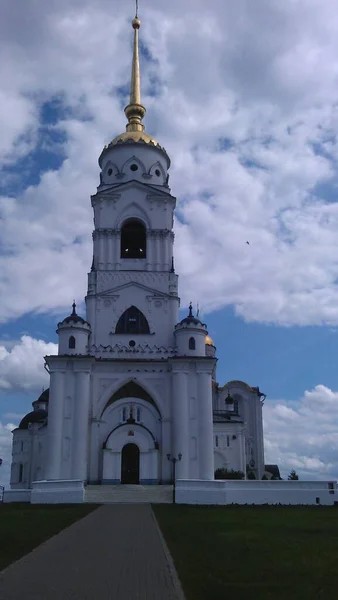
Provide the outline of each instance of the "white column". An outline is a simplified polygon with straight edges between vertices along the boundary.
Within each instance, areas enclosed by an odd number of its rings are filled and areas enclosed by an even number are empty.
[[[160,239],[159,232],[156,232],[154,242],[155,240],[155,271],[159,271],[160,269]]]
[[[150,271],[152,270],[153,256],[153,236],[151,235],[151,231],[148,231],[147,234],[147,270]]]
[[[240,456],[240,469],[245,475],[245,479],[246,477],[246,470],[245,449],[245,438],[243,429],[239,430],[238,435],[239,440],[238,440]]]
[[[200,477],[203,480],[213,480],[214,478],[213,434],[213,423],[212,400],[212,389],[211,374],[205,372],[201,372],[197,374],[198,376],[198,405],[199,415],[198,413],[199,427],[198,454]]]
[[[112,231],[109,231],[108,236],[108,244],[107,269],[110,270],[113,268],[113,235]]]
[[[99,264],[98,266],[99,270],[104,268],[104,235],[101,230],[101,232],[99,232]]]
[[[187,378],[187,373],[181,371],[173,372],[173,423],[172,446],[172,455],[177,459],[180,452],[182,455],[182,459],[176,463],[176,479],[189,479],[189,410]]]
[[[48,413],[48,424],[47,455],[45,477],[48,480],[60,479],[62,446],[63,428],[63,413],[64,391],[64,372],[60,371],[51,372],[50,379],[50,387]]]
[[[87,480],[88,448],[89,414],[90,382],[90,371],[76,372],[75,389],[75,404],[73,430],[72,449],[72,479]]]
[[[102,479],[105,480],[109,480],[107,481],[114,479],[114,455],[110,449],[104,449],[103,452],[103,466]]]
[[[165,234],[163,240],[164,253],[163,260],[164,264],[163,268],[164,270],[168,270],[169,268],[169,235],[167,234]]]
[[[90,446],[89,469],[89,480],[93,482],[99,482],[99,469],[100,453],[101,451],[99,441],[99,433],[100,421],[96,419],[93,419],[90,425]]]
[[[121,253],[121,235],[119,231],[116,231],[115,234],[115,268],[118,269],[119,269]]]

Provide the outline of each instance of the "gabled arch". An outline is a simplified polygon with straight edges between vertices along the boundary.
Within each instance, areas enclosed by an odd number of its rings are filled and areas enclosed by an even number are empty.
[[[158,407],[151,394],[142,386],[139,383],[132,379],[133,380],[129,380],[116,390],[111,396],[106,403],[101,413],[101,417],[105,410],[114,403],[120,400],[130,398],[134,398],[143,400],[147,402],[153,406],[156,410],[160,417],[160,412]]]
[[[103,176],[103,182],[106,183],[111,183],[119,172],[118,167],[113,162],[109,161],[108,162],[105,167],[102,174]]]
[[[146,334],[150,334],[150,330],[148,322],[144,315],[136,306],[132,305],[121,315],[117,323],[115,330],[115,334],[128,334],[133,335]]]
[[[115,227],[120,228],[127,219],[137,219],[143,222],[146,228],[149,229],[151,226],[148,214],[137,202],[133,201],[124,206],[123,210],[116,221]]]
[[[124,164],[121,170],[121,172],[126,174],[128,175],[133,174],[137,174],[139,173],[141,175],[146,172],[146,169],[144,164],[138,157],[134,156],[133,156],[127,160]],[[138,169],[134,173],[128,169],[133,165],[133,164],[137,165]]]
[[[169,418],[170,416],[169,408],[165,401],[166,394],[158,390],[153,384],[151,380],[147,378],[145,380],[141,375],[136,378],[129,375],[124,378],[121,378],[118,382],[114,382],[104,390],[98,401],[94,411],[97,418],[101,417],[109,400],[115,393],[119,389],[131,381],[137,381],[142,388],[152,397],[161,419],[164,417]]]
[[[152,183],[161,185],[165,182],[166,176],[165,172],[160,162],[158,160],[156,163],[152,165],[148,172],[151,177],[153,177],[153,181]]]

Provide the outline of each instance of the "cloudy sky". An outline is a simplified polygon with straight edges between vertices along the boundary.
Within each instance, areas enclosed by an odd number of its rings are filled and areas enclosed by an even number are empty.
[[[335,0],[210,0],[141,0],[142,78],[143,101],[147,108],[146,127],[166,148],[172,159],[170,185],[178,200],[175,249],[183,311],[190,300],[198,304],[219,352],[218,380],[222,383],[239,378],[260,388],[268,396],[264,406],[266,462],[278,462],[284,477],[294,467],[302,478],[338,478],[338,211],[337,196],[338,50],[338,16]],[[90,194],[95,192],[99,180],[98,157],[104,144],[124,130],[131,57],[133,0],[2,0],[0,7],[0,423],[0,451],[4,462],[0,470],[0,482],[9,478],[11,430],[31,407],[31,403],[47,383],[42,357],[55,351],[57,320],[68,313],[74,297],[81,313],[92,252]]]

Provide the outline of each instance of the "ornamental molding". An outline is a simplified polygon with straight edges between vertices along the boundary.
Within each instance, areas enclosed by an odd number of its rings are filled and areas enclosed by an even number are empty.
[[[108,292],[117,290],[128,284],[138,284],[147,287],[149,291],[153,291],[166,293],[169,287],[169,280],[168,273],[161,273],[142,271],[143,272],[131,271],[126,272],[116,271],[97,271],[97,292]]]
[[[158,355],[174,356],[177,351],[174,347],[168,346],[169,347],[145,344],[139,344],[133,348],[128,345],[125,345],[121,343],[116,343],[118,344],[103,346],[102,344],[98,345],[93,344],[90,348],[90,351],[94,356],[98,354],[106,356],[113,355],[121,356],[122,355],[127,355],[134,358],[138,358],[141,355],[155,355],[154,358]]]

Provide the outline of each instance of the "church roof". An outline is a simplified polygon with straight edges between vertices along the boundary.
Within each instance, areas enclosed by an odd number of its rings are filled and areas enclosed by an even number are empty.
[[[49,401],[49,388],[45,390],[40,394],[39,398],[32,403],[33,406],[39,403],[48,403]]]
[[[205,326],[198,318],[193,315],[192,310],[192,305],[190,302],[189,308],[189,312],[188,316],[181,320],[179,324],[180,325],[188,324],[195,325],[199,325],[203,327]]]
[[[74,300],[72,307],[72,313],[62,321],[63,322],[58,323],[58,327],[62,325],[65,325],[71,323],[79,323],[83,325],[87,325],[90,326],[90,324],[80,316],[76,313],[76,305]]]
[[[27,414],[21,421],[19,425],[19,429],[28,429],[29,424],[32,423],[41,423],[46,419],[48,414],[46,410],[41,409],[37,409],[39,410],[34,410]]]
[[[274,465],[265,465],[265,471],[269,473],[274,477],[277,479],[281,479],[280,472],[278,465],[272,464]]]

